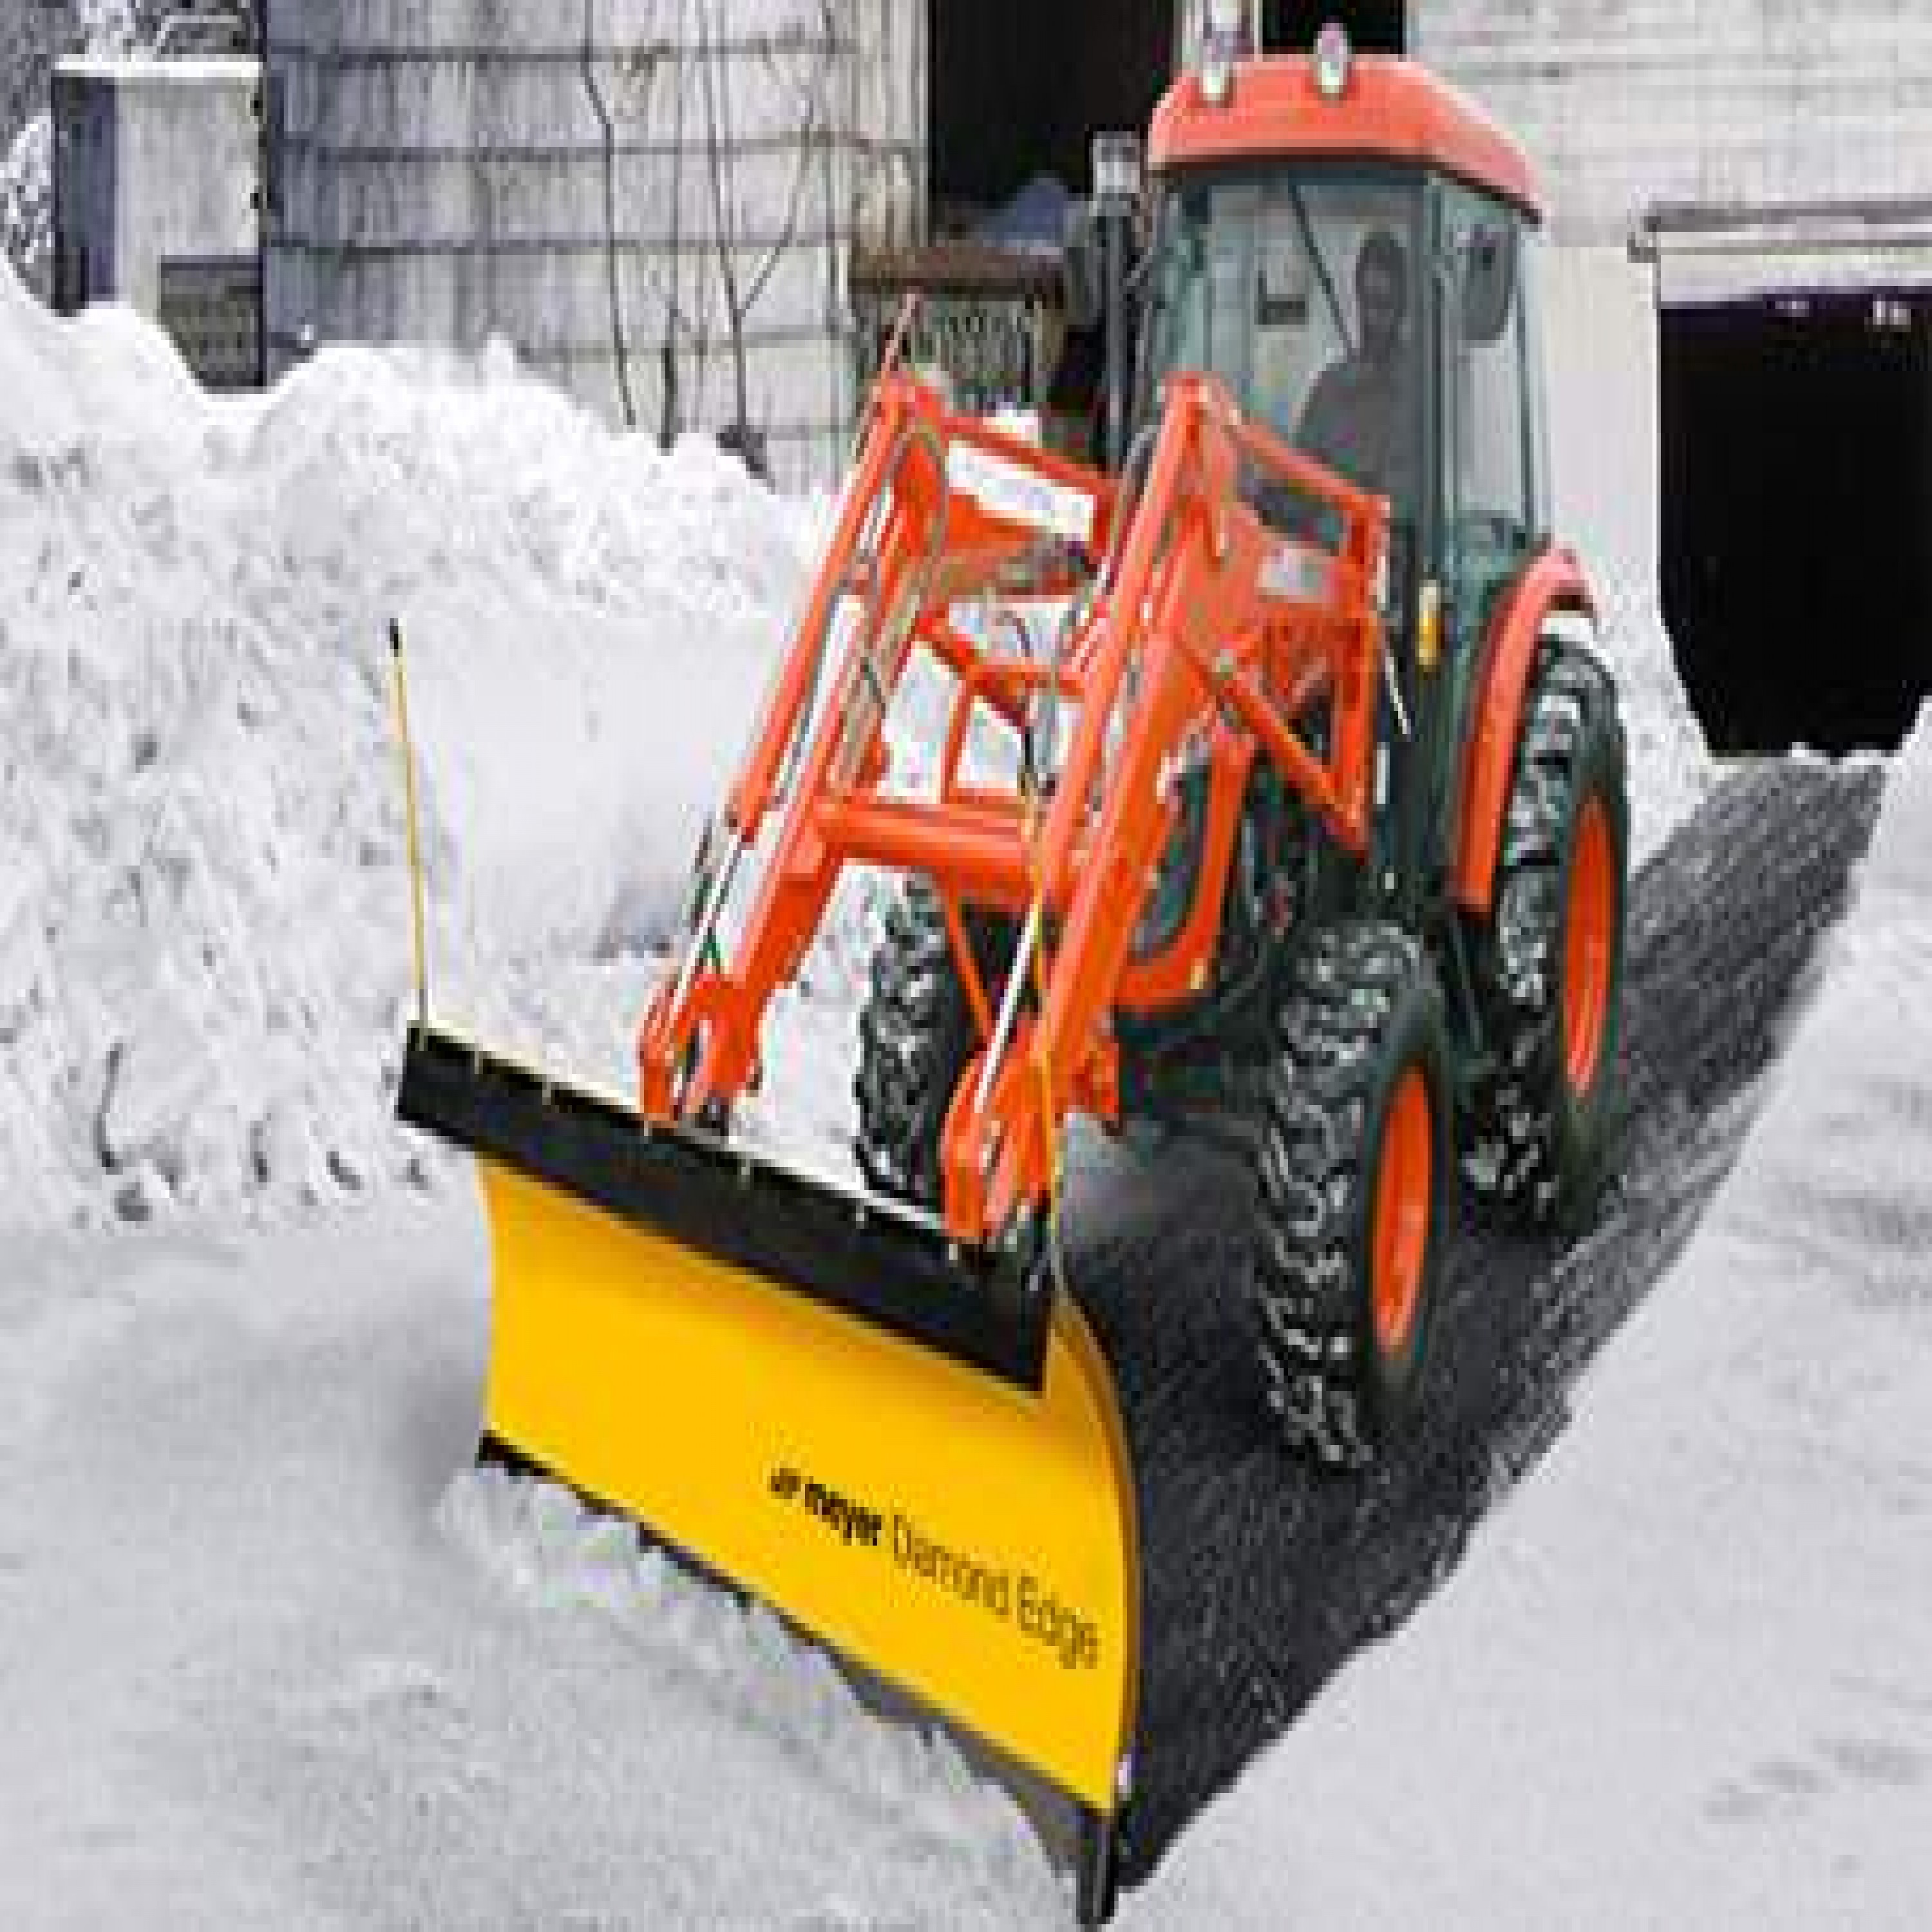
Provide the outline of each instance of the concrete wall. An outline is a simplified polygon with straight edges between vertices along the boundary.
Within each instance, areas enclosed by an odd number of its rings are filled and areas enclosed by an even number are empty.
[[[1922,0],[1420,0],[1411,14],[1418,57],[1474,95],[1524,142],[1549,195],[1556,242],[1547,332],[1560,526],[1580,544],[1622,620],[1654,630],[1658,596],[1660,304],[1725,301],[1783,289],[1828,285],[1880,286],[1932,280],[1932,224],[1906,203],[1932,203],[1932,6]],[[1649,260],[1632,260],[1628,245],[1651,211],[1667,210]]]
[[[1659,332],[1651,274],[1620,248],[1570,248],[1555,249],[1545,267],[1544,323],[1553,464],[1552,508],[1556,530],[1582,553],[1600,597],[1621,608],[1654,604],[1658,580]]]
[[[1723,207],[1932,195],[1932,7],[1922,0],[1420,0],[1411,16],[1419,57],[1466,87],[1516,131],[1538,163],[1554,202],[1558,239],[1579,243],[1618,242],[1639,212],[1659,202]]]
[[[852,415],[854,350],[844,291],[854,233],[902,239],[923,212],[923,40],[919,9],[884,0],[604,0],[542,8],[491,1],[273,0],[266,33],[282,177],[268,233],[267,303],[273,368],[329,339],[423,339],[472,345],[496,333],[614,420],[628,406],[640,428],[723,427],[737,406],[728,281],[735,278],[746,356],[747,415],[784,481],[823,479],[836,466]],[[592,80],[612,124],[608,160]]]
[[[922,239],[928,194],[928,34],[926,6],[909,0],[836,0],[842,37],[852,49],[849,64],[850,110],[845,126],[851,165],[853,232],[856,242],[871,248],[892,248]]]

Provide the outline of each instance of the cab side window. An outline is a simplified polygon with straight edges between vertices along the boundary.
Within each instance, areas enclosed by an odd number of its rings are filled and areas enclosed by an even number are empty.
[[[1442,326],[1444,479],[1444,573],[1456,643],[1472,646],[1485,633],[1499,596],[1520,574],[1543,537],[1538,389],[1529,363],[1528,251],[1522,218],[1509,206],[1460,188],[1444,190],[1443,236],[1448,273]]]

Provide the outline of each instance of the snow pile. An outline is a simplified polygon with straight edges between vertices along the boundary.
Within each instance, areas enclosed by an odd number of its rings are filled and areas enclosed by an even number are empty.
[[[77,10],[84,50],[90,56],[128,56],[145,52],[153,45],[157,8],[138,4],[138,0],[80,0]]]
[[[1633,871],[1656,852],[1708,792],[1717,776],[1706,740],[1688,704],[1655,588],[1633,575],[1612,572],[1600,574],[1593,586],[1598,600],[1599,646],[1615,673],[1626,739],[1630,814],[1630,861]]]
[[[771,497],[707,443],[671,452],[604,429],[496,356],[472,365],[423,355],[332,352],[265,398],[215,400],[196,389],[160,334],[116,309],[58,322],[0,272],[0,832],[9,860],[0,880],[0,1158],[12,1175],[8,1220],[311,1198],[359,1189],[420,1159],[388,1124],[390,1084],[407,1009],[410,904],[386,626],[404,623],[424,783],[437,1007],[535,1047],[598,1036],[599,1065],[619,1061],[700,819],[740,745],[809,545],[809,514]]]
[[[50,272],[52,248],[52,140],[50,116],[44,112],[34,116],[14,136],[0,164],[0,250],[26,282],[37,291],[44,289]]]
[[[1328,1924],[1905,1925],[1922,1923],[1932,1871],[1925,1804],[1932,1784],[1932,1470],[1926,1414],[1932,1379],[1932,705],[1896,758],[1854,907],[1826,944],[1818,984],[1736,1166],[1687,1252],[1582,1381],[1573,1420],[1545,1460],[1485,1524],[1426,1612],[1352,1663],[1288,1735],[1192,1828],[1123,1922],[1139,1925]]]

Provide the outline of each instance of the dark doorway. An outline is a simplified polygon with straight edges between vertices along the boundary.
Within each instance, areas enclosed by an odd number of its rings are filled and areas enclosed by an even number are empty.
[[[1318,0],[1264,0],[1262,12],[1264,44],[1271,52],[1306,50],[1324,25],[1333,20],[1346,27],[1354,48],[1362,52],[1402,53],[1406,50],[1406,0],[1330,0],[1324,5]]]
[[[931,0],[928,110],[932,210],[935,236],[970,233],[1040,176],[1053,177],[1074,196],[1089,192],[1090,136],[1098,130],[1144,130],[1170,75],[1174,14],[1168,0],[1085,0],[1085,4],[1042,4],[1042,0]]]
[[[1042,174],[1054,177],[1073,196],[1088,191],[1091,135],[1102,129],[1145,129],[1154,106],[1172,76],[1179,7],[1174,0],[1080,0],[1080,4],[1044,4],[1042,0],[930,0],[928,44],[929,168],[933,231],[937,237],[970,232]],[[1262,0],[1263,42],[1270,52],[1306,50],[1324,21],[1339,20],[1361,52],[1402,52],[1406,44],[1407,0],[1337,0],[1312,6],[1306,0]]]
[[[1689,695],[1714,749],[1780,752],[1798,742],[1831,752],[1898,744],[1932,682],[1932,302],[1925,295],[1795,296],[1708,308],[1665,309],[1661,317],[1662,567],[1664,608]]]

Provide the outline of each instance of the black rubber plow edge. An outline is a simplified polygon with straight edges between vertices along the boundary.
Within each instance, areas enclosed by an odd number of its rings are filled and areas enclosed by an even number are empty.
[[[1051,1282],[1026,1253],[954,1240],[938,1225],[870,1196],[854,1196],[718,1140],[652,1123],[612,1100],[555,1081],[437,1029],[417,1025],[408,1036],[397,1105],[400,1118],[721,1262],[735,1266],[1032,1393],[1042,1388],[1052,1310]]]

